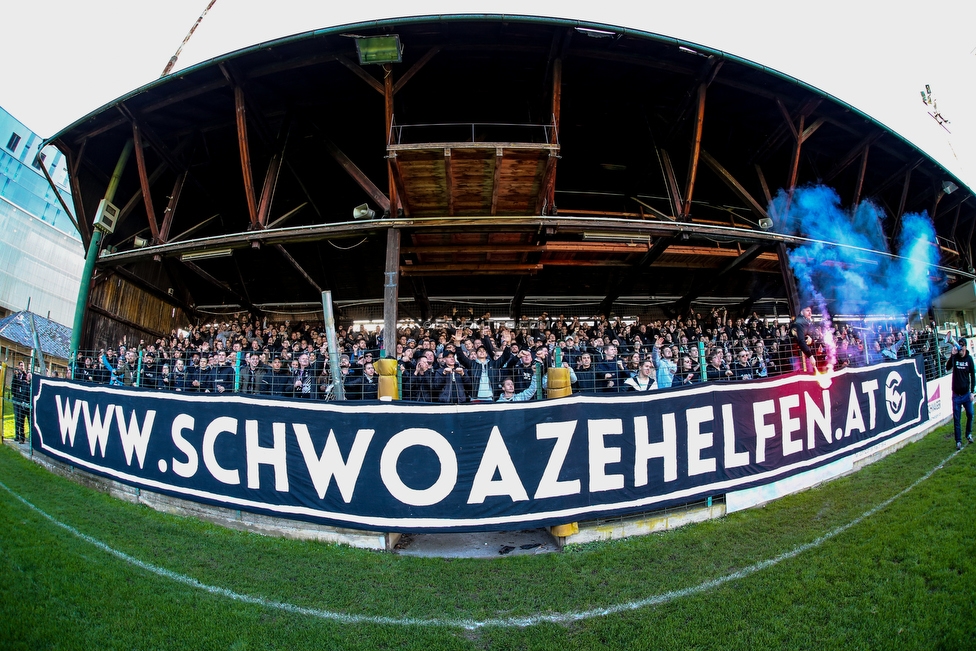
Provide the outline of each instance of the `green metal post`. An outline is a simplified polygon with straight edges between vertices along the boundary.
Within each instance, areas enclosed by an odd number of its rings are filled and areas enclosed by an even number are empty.
[[[32,407],[33,403],[33,379],[35,371],[35,354],[32,350],[28,368],[31,378],[28,388],[28,402],[27,406],[28,422],[28,430],[27,439],[31,458],[33,455],[33,447],[32,443],[33,439],[33,423],[34,415]],[[16,425],[18,429],[22,425],[19,421]]]
[[[240,393],[240,381],[241,365],[242,351],[237,351],[235,356],[235,360],[234,367],[235,372],[234,393]]]
[[[331,294],[331,290],[322,292],[323,309],[329,355],[330,374],[332,381],[334,399],[341,401],[345,399],[343,382],[340,370],[339,361],[340,353],[339,353]]]
[[[536,399],[539,400],[543,399],[544,395],[543,390],[543,383],[542,379],[543,369],[541,363],[534,363],[534,371],[536,379],[537,386],[536,395]]]
[[[137,368],[137,372],[135,380],[133,384],[137,387],[141,387],[142,375],[143,355],[144,353],[141,347],[138,352]]]
[[[699,362],[701,377],[701,381],[704,382],[707,380],[707,372],[705,356],[705,345],[703,341],[698,341],[699,357]]]
[[[100,244],[103,234],[98,228],[94,228],[86,256],[84,269],[81,275],[79,291],[71,336],[70,349],[70,365],[72,378],[74,378],[74,371],[80,344],[81,333],[88,301],[94,268],[98,257]],[[114,198],[123,171],[133,148],[133,139],[127,139],[105,193],[105,200],[111,202]]]

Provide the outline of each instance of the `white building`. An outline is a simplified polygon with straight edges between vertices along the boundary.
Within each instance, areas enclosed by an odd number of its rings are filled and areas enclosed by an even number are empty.
[[[41,165],[54,182],[66,205],[72,206],[65,157],[52,146],[39,151],[42,139],[0,107],[0,317],[29,308],[34,313],[70,327],[73,321],[81,274],[84,264],[84,249],[77,230],[44,175]]]

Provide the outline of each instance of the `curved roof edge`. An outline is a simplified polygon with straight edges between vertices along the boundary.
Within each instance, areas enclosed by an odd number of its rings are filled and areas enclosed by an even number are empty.
[[[148,83],[84,115],[44,141],[43,145],[55,142],[64,134],[88,119],[132,97],[162,85],[172,78],[181,76],[263,49],[287,43],[342,33],[357,29],[372,29],[392,27],[403,24],[466,21],[502,22],[511,21],[610,31],[624,35],[687,47],[737,63],[766,73],[830,100],[885,130],[936,164],[959,185],[972,192],[972,188],[933,157],[893,129],[849,103],[819,88],[776,69],[734,54],[698,43],[643,30],[605,23],[572,19],[515,14],[434,14],[372,20],[316,29],[258,43],[199,62]]]

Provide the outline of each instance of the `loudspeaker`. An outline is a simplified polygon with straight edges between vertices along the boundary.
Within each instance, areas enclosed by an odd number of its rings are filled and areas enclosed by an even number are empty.
[[[364,203],[354,208],[353,213],[353,219],[373,219],[376,215],[375,211],[369,208],[368,204]]]

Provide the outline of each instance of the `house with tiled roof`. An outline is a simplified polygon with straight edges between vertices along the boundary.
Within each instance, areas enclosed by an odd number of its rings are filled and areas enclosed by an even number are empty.
[[[20,361],[29,362],[36,345],[40,348],[46,368],[52,373],[56,372],[63,376],[67,368],[70,346],[71,328],[25,310],[10,315],[0,320],[0,359],[9,367],[16,365]],[[35,357],[35,368],[40,368],[40,360]]]

